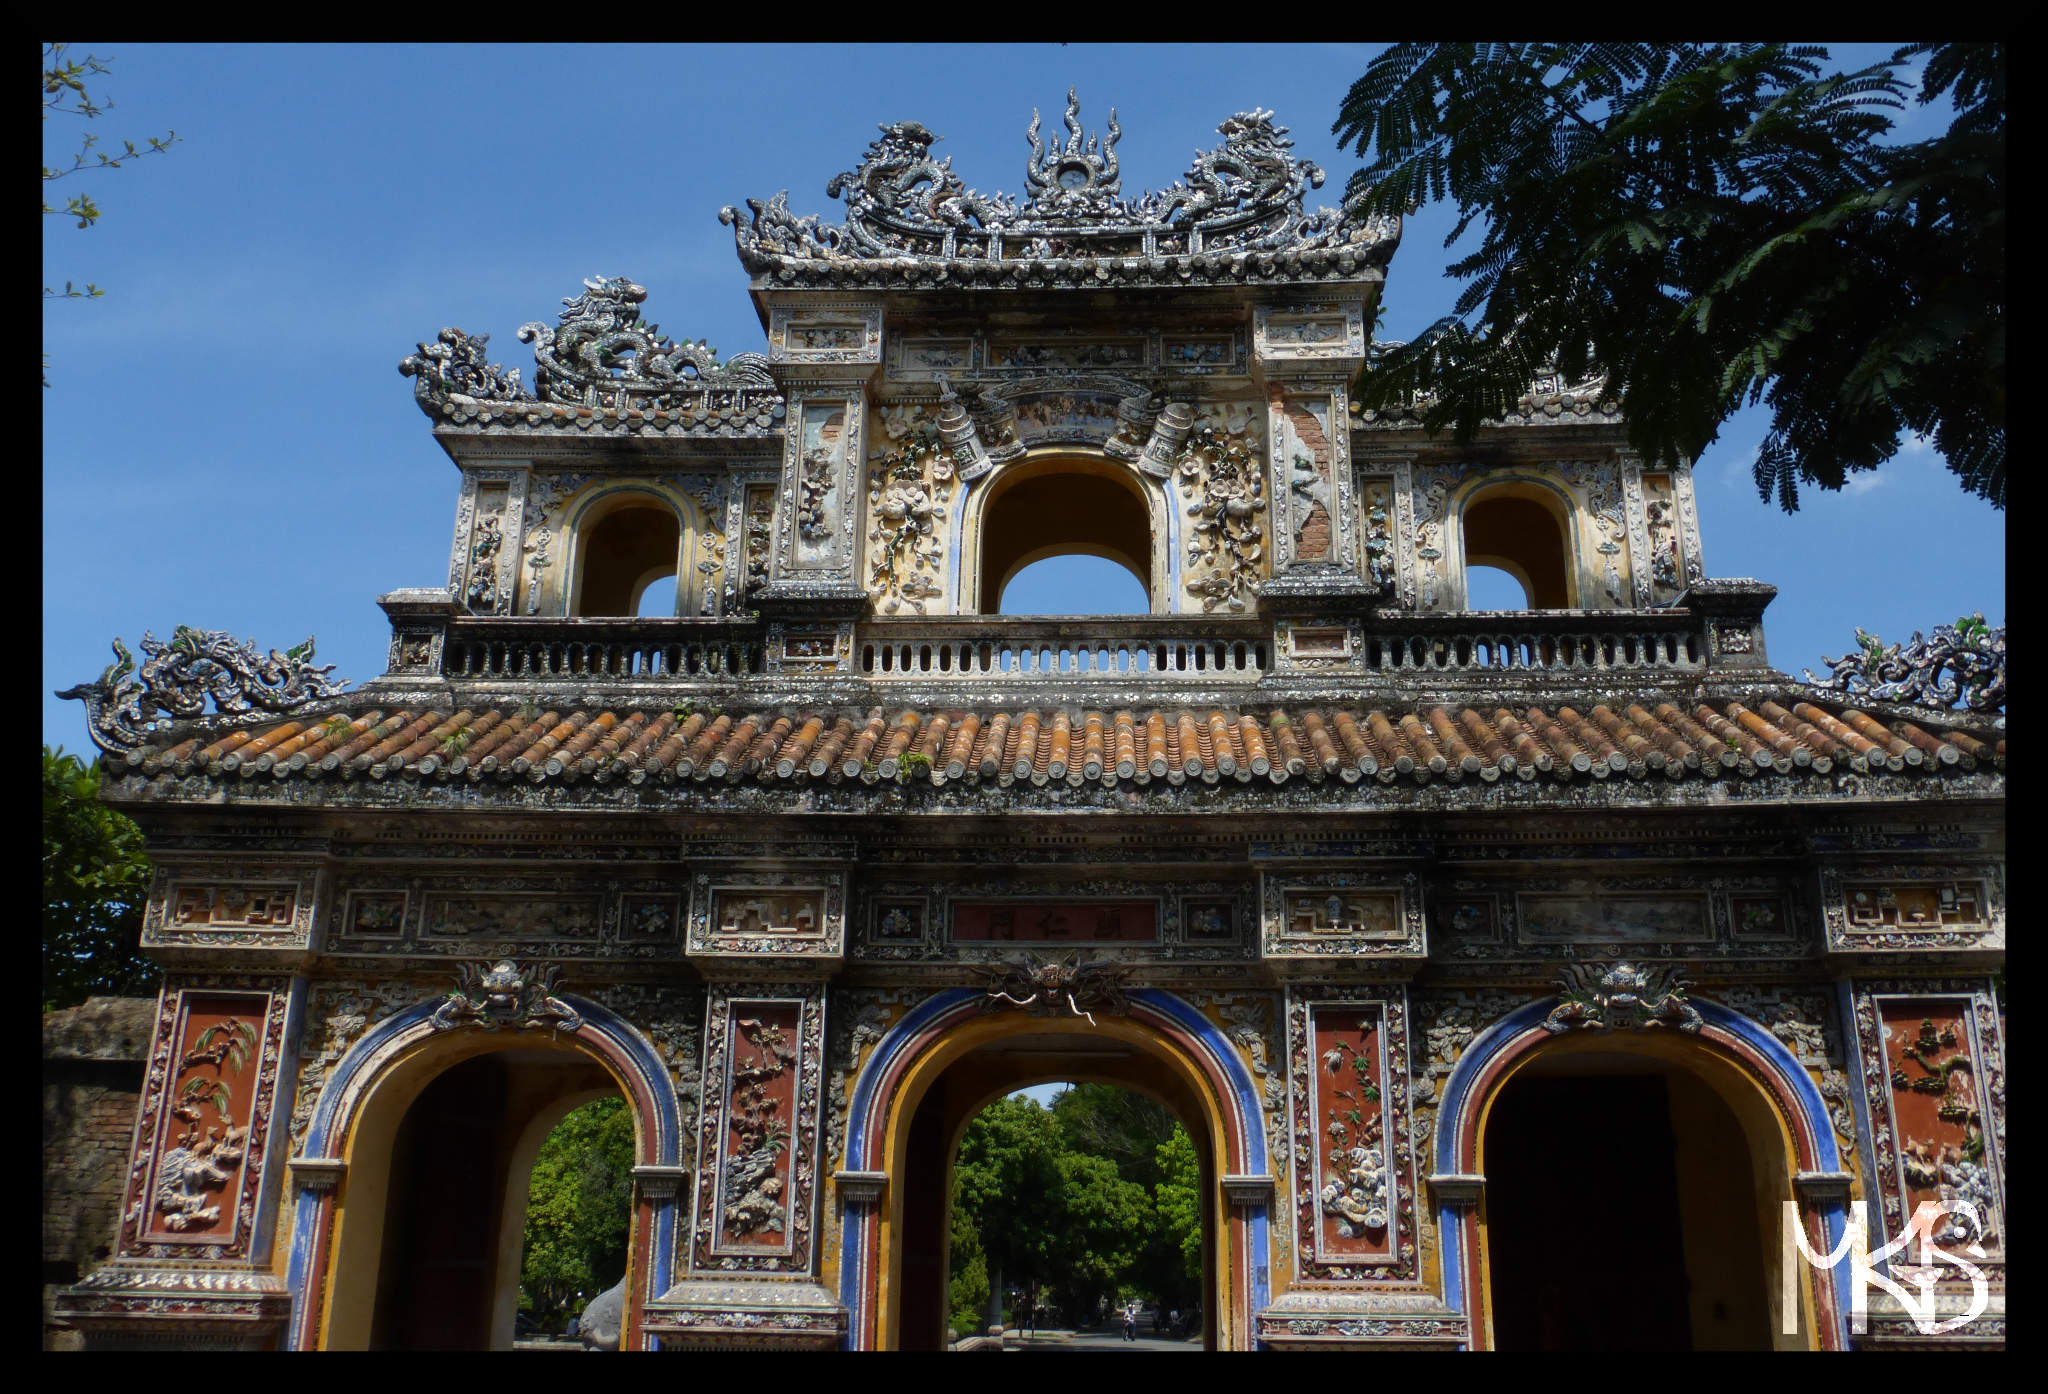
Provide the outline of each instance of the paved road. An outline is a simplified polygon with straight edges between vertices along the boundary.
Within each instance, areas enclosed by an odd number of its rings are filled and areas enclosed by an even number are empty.
[[[1135,1341],[1125,1341],[1118,1330],[1068,1332],[1050,1331],[1028,1336],[1012,1331],[1006,1334],[1006,1348],[1019,1350],[1070,1351],[1202,1351],[1203,1345],[1199,1338],[1191,1340],[1158,1339],[1144,1333]]]

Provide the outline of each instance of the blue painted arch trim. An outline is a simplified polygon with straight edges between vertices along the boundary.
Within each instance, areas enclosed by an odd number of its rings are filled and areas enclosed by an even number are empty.
[[[1773,1097],[1782,1108],[1788,1101],[1799,1116],[1786,1121],[1812,1138],[1814,1170],[1840,1171],[1842,1162],[1827,1104],[1807,1071],[1777,1037],[1755,1021],[1717,1003],[1695,997],[1691,1001],[1706,1023],[1747,1046],[1770,1067]],[[1445,1080],[1431,1154],[1435,1173],[1456,1174],[1464,1141],[1463,1122],[1475,1088],[1510,1043],[1541,1024],[1558,1001],[1553,997],[1531,1002],[1504,1017],[1474,1039]],[[1442,1243],[1447,1305],[1469,1311],[1462,1245]],[[1846,1205],[1836,1200],[1818,1208],[1830,1252],[1839,1244],[1847,1222]],[[1457,1208],[1440,1204],[1437,1216],[1440,1236],[1461,1232]],[[1848,1293],[1852,1267],[1846,1255],[1833,1269],[1835,1294]],[[1848,1347],[1847,1314],[1839,1300],[1834,1303],[1834,1320],[1843,1349]]]
[[[343,1100],[359,1094],[373,1073],[396,1062],[379,1058],[397,1039],[424,1023],[445,999],[435,996],[401,1010],[368,1029],[328,1074],[299,1155],[323,1157],[341,1140],[338,1131],[350,1121],[339,1116]],[[674,1167],[680,1155],[680,1111],[671,1079],[652,1043],[630,1023],[601,1004],[569,993],[560,997],[583,1016],[581,1033],[592,1033],[606,1040],[632,1067],[653,1103],[654,1118],[639,1121],[653,1126],[655,1164]],[[309,1295],[306,1289],[317,1243],[332,1237],[315,1233],[320,1197],[302,1190],[297,1196],[287,1276],[292,1305],[285,1346],[296,1349]],[[675,1254],[677,1198],[655,1200],[650,1265],[650,1290],[661,1291],[671,1286]],[[507,1036],[506,1045],[517,1045],[518,1036]]]

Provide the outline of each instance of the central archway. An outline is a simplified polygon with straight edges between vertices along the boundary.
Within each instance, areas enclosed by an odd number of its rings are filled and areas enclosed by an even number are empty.
[[[860,1350],[928,1347],[942,1330],[944,1267],[913,1262],[943,1242],[947,1170],[965,1124],[991,1099],[1023,1083],[1065,1078],[1120,1085],[1152,1095],[1183,1119],[1203,1161],[1205,1253],[1205,1345],[1217,1349],[1250,1349],[1253,1317],[1267,1302],[1268,1203],[1229,1203],[1224,1177],[1268,1176],[1258,1091],[1235,1049],[1205,1017],[1169,992],[1133,992],[1127,1016],[1040,1018],[1017,1012],[983,1013],[984,993],[958,990],[940,994],[906,1016],[877,1046],[859,1077],[849,1111],[846,1166],[853,1173],[888,1177],[879,1205],[863,1215],[848,1212],[841,1266],[841,1296],[851,1314],[849,1345]]]
[[[1150,612],[1161,611],[1168,567],[1164,527],[1156,526],[1150,489],[1129,468],[1106,456],[1061,451],[1031,456],[1005,468],[987,487],[974,514],[964,581],[973,587],[962,608],[971,612],[996,613],[1009,582],[1026,566],[1051,557],[1080,554],[1104,558],[1128,570],[1144,588]]]
[[[1199,1170],[1198,1194],[1207,1197],[1217,1192],[1217,1174],[1205,1124],[1207,1111],[1182,1075],[1158,1056],[1112,1034],[1063,1030],[1003,1033],[968,1051],[933,1079],[911,1117],[904,1156],[899,1254],[902,1288],[898,1349],[943,1349],[951,1271],[947,1262],[951,1229],[952,1174],[967,1127],[988,1104],[1017,1090],[1051,1082],[1104,1084],[1142,1094],[1162,1104],[1188,1131],[1195,1144]],[[1202,1217],[1202,1288],[1205,1304],[1215,1297],[1213,1227],[1207,1214]]]

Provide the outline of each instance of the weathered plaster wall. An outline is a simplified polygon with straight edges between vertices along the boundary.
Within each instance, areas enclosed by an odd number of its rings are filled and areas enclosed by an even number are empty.
[[[50,1313],[57,1289],[77,1280],[111,1255],[120,1214],[121,1198],[156,1004],[154,999],[94,997],[81,1006],[44,1014],[42,1053],[42,1274],[43,1350],[79,1349],[79,1336],[54,1324]]]

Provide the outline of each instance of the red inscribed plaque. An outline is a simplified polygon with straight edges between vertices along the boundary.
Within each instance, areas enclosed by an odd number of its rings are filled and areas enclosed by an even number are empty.
[[[1313,1229],[1321,1254],[1341,1260],[1393,1256],[1395,1195],[1384,1130],[1378,1011],[1370,1009],[1317,1009],[1313,1017],[1315,1154]]]
[[[954,902],[951,907],[952,939],[956,942],[1011,942],[1041,944],[1158,943],[1158,906],[1151,900],[1116,901],[1034,901]]]

